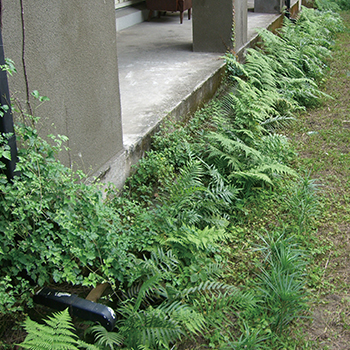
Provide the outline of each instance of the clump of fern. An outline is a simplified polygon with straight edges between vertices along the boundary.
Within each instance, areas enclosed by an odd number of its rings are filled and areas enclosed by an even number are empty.
[[[237,189],[230,185],[218,170],[213,166],[208,164],[200,158],[191,156],[192,159],[182,168],[177,176],[170,181],[166,189],[167,195],[159,199],[161,204],[156,211],[156,218],[162,226],[168,230],[172,228],[176,229],[184,225],[190,226],[195,225],[200,228],[208,226],[213,226],[222,227],[232,208],[233,203],[237,197]]]
[[[231,183],[237,187],[242,187],[245,191],[249,191],[254,186],[260,186],[263,184],[274,185],[274,176],[285,175],[296,176],[295,170],[269,156],[265,150],[263,154],[256,146],[260,145],[256,142],[253,148],[247,145],[240,139],[231,139],[232,135],[227,135],[216,133],[210,133],[207,138],[208,146],[208,161],[213,162],[216,167],[224,174]],[[265,137],[265,142],[260,144],[267,148],[267,140]]]
[[[86,343],[79,339],[74,332],[74,328],[67,308],[64,311],[55,313],[41,324],[33,321],[28,317],[24,323],[24,327],[27,333],[28,333],[24,341],[18,345],[25,349],[38,350],[77,350],[82,349],[99,350],[99,348],[91,344]]]

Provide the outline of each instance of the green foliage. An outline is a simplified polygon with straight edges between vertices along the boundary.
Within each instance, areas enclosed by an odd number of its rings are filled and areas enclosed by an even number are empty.
[[[0,65],[0,69],[7,72],[11,77],[14,73],[17,73],[17,70],[16,70],[14,61],[8,58],[5,58],[5,63],[4,65]]]
[[[217,133],[213,133],[208,136],[209,153],[208,157],[213,160],[216,167],[235,185],[244,188],[247,193],[254,186],[258,186],[265,183],[273,186],[273,181],[272,177],[278,174],[287,174],[292,176],[296,175],[295,171],[290,168],[267,156],[268,152],[268,147],[272,148],[267,141],[273,142],[274,138],[264,138],[264,143],[259,144],[264,146],[263,151],[266,155],[263,155],[258,149],[250,147],[240,140],[234,140],[222,134]]]
[[[79,339],[74,332],[74,328],[67,308],[64,311],[53,314],[53,316],[45,320],[44,319],[45,324],[40,324],[33,321],[28,317],[24,324],[25,329],[28,334],[26,338],[19,346],[25,349],[38,350],[74,350],[83,349],[98,350],[98,348],[90,344],[85,343]]]
[[[266,337],[259,337],[259,330],[253,329],[255,330],[250,330],[249,326],[245,323],[244,326],[244,331],[240,337],[238,341],[230,342],[226,348],[224,349],[229,349],[240,350],[247,349],[253,350],[268,349],[266,345],[267,344],[262,343],[266,340]]]
[[[180,171],[177,177],[173,179],[166,189],[168,195],[161,199],[161,206],[157,209],[156,214],[162,229],[175,229],[185,225],[189,226],[196,225],[201,228],[208,226],[215,226],[222,227],[226,222],[225,218],[230,211],[238,191],[233,186],[229,185],[225,179],[215,167],[209,165],[200,159],[196,160],[191,159]]]
[[[116,346],[118,347],[122,345],[124,340],[123,336],[115,332],[110,332],[106,330],[103,326],[97,324],[89,328],[86,332],[86,334],[91,333],[95,334],[94,335],[95,340],[95,344],[99,349],[103,349],[114,350]]]
[[[162,305],[156,308],[150,306],[143,310],[135,311],[131,305],[127,304],[123,307],[119,308],[118,311],[123,317],[118,326],[120,334],[127,335],[123,343],[129,348],[137,348],[143,345],[153,349],[169,349],[169,345],[182,337],[188,329],[192,332],[198,332],[203,326],[204,321],[202,316],[196,313],[189,307],[178,302],[167,305]]]
[[[154,349],[169,349],[171,343],[173,343],[188,334],[196,334],[202,330],[205,322],[202,314],[197,312],[181,298],[173,292],[174,288],[169,285],[164,283],[170,277],[167,273],[167,267],[164,265],[160,267],[166,272],[158,270],[158,273],[150,277],[136,290],[134,290],[135,297],[129,294],[131,298],[124,300],[115,311],[121,316],[117,324],[118,333],[121,340],[123,338],[123,344],[129,348],[138,348],[142,345]]]
[[[296,183],[290,196],[286,199],[286,203],[291,214],[294,215],[295,221],[297,225],[299,233],[302,234],[311,226],[312,221],[316,218],[319,213],[320,206],[317,194],[319,187],[317,184],[315,179],[311,179],[309,174]]]
[[[274,234],[263,238],[264,245],[259,248],[264,257],[264,263],[260,268],[262,273],[259,275],[260,283],[259,288],[262,293],[267,308],[271,318],[271,328],[276,331],[281,332],[284,327],[295,318],[300,317],[307,307],[305,297],[306,293],[304,288],[305,284],[305,254],[293,242],[292,237],[286,239],[283,234],[279,235]]]
[[[322,11],[331,11],[335,12],[340,11],[340,7],[337,3],[337,1],[323,0],[315,0],[315,4],[318,9]]]
[[[10,147],[7,143],[8,138],[11,137],[11,134],[0,134],[0,159],[3,158],[9,160],[11,160],[11,151]],[[5,167],[5,165],[2,161],[0,164],[0,169],[4,169]],[[1,112],[0,110],[0,114],[4,112],[3,111]],[[0,115],[1,118],[3,116],[1,115]],[[4,106],[1,107],[4,108]]]
[[[350,8],[350,3],[346,0],[336,0],[336,2],[341,9],[344,10],[349,10]]]
[[[161,195],[166,185],[167,180],[173,176],[174,169],[172,164],[169,162],[170,158],[160,152],[155,152],[151,150],[147,153],[147,157],[141,159],[137,164],[138,170],[127,180],[127,186],[130,190],[130,198],[140,199],[146,202],[146,203],[150,201],[153,195],[157,193],[157,196]]]
[[[97,185],[87,185],[83,183],[83,177],[79,178],[55,159],[65,138],[60,136],[53,138],[54,147],[39,137],[36,130],[29,126],[19,125],[15,131],[21,145],[18,153],[17,170],[21,173],[11,183],[7,183],[5,176],[1,174],[0,183],[0,228],[2,240],[0,258],[2,279],[7,279],[6,285],[2,284],[1,295],[6,295],[0,304],[0,313],[12,312],[19,309],[29,296],[33,286],[37,285],[41,286],[52,281],[78,284],[93,285],[98,281],[111,280],[113,285],[115,280],[123,281],[127,276],[126,271],[133,258],[126,251],[131,248],[128,238],[120,231],[120,217],[112,208],[102,202],[102,194]]]

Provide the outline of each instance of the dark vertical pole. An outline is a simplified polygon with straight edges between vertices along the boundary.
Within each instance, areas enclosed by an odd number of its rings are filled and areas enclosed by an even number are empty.
[[[0,159],[1,162],[5,163],[6,167],[5,171],[8,181],[10,181],[13,179],[16,165],[17,155],[16,138],[14,132],[12,113],[7,76],[7,72],[0,69],[0,108],[5,105],[9,108],[3,109],[4,115],[1,117],[0,115],[0,129],[1,135],[6,134],[11,134],[11,136],[7,138],[7,144],[10,148],[11,160],[6,159],[4,158]],[[1,27],[0,29],[0,66],[5,64]]]

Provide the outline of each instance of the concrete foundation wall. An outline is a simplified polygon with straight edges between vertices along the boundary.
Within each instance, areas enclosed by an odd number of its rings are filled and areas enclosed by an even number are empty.
[[[61,155],[61,160],[68,166],[74,166],[91,174],[123,150],[117,58],[114,0],[96,0],[88,2],[81,0],[58,0],[54,1],[40,0],[23,0],[25,33],[25,62],[27,73],[29,91],[38,90],[40,94],[48,96],[51,100],[38,108],[39,103],[31,98],[34,114],[41,117],[40,124],[40,133],[43,137],[49,133],[68,135],[70,151]],[[3,36],[5,55],[15,61],[18,72],[9,82],[12,95],[20,100],[25,108],[26,90],[25,76],[22,61],[23,37],[20,0],[3,0]]]

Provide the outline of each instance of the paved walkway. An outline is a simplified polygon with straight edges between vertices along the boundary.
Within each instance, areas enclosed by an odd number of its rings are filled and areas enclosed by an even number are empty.
[[[215,73],[223,67],[224,62],[221,54],[207,53],[197,53],[192,51],[192,20],[188,20],[186,12],[183,25],[179,24],[179,14],[168,14],[166,16],[153,19],[149,22],[144,22],[118,32],[117,42],[123,129],[124,145],[127,151],[131,152],[143,142],[142,140],[153,131],[155,127],[164,117],[182,104],[188,103],[189,96],[204,83],[209,81]],[[256,34],[255,28],[266,27],[278,17],[278,15],[262,14],[248,12],[248,41],[253,39]]]

